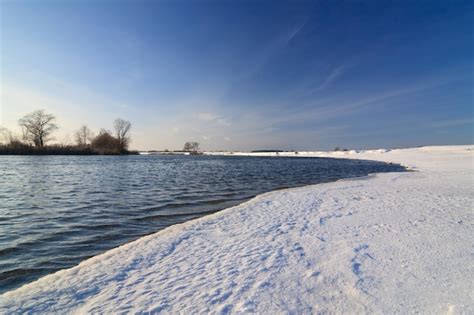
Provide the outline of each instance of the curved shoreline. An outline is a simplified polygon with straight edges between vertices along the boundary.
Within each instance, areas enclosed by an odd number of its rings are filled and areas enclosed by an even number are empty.
[[[86,259],[71,267],[58,270],[50,274],[48,274],[38,279],[28,283],[26,283],[15,289],[1,293],[0,296],[5,295],[11,292],[19,290],[26,286],[32,285],[46,277],[53,276],[58,273],[76,268],[80,268],[81,264],[85,263],[93,259],[100,260],[109,256],[108,254],[113,255],[113,251],[125,247],[148,237],[160,237],[159,233],[166,233],[168,229],[175,227],[179,230],[181,226],[183,229],[187,223],[192,223],[195,221],[202,220],[206,221],[207,218],[218,213],[226,211],[232,211],[233,208],[242,206],[243,208],[247,203],[251,203],[255,199],[268,194],[282,193],[289,190],[299,189],[324,184],[348,181],[367,180],[378,174],[383,174],[381,173],[369,173],[369,174],[360,176],[344,178],[331,181],[311,184],[307,184],[300,186],[280,188],[265,192],[259,194],[248,198],[248,199],[236,205],[219,210],[206,212],[203,212],[203,216],[180,223],[177,223],[152,233],[142,236],[137,239],[131,241],[110,249],[104,252]],[[191,215],[189,214],[180,214],[183,215]],[[389,172],[392,173],[399,173],[397,172]]]
[[[439,257],[450,256],[445,247],[431,231],[442,232],[441,236],[459,233],[461,237],[445,241],[461,253],[473,238],[468,205],[472,205],[472,189],[469,176],[461,173],[472,172],[472,146],[397,150],[381,153],[356,153],[348,157],[414,165],[422,172],[375,174],[367,181],[353,178],[265,193],[241,204],[198,219],[172,226],[89,259],[70,269],[62,270],[0,296],[0,311],[27,312],[87,312],[124,311],[129,312],[152,311],[177,312],[256,312],[267,311],[321,312],[368,311],[397,312],[415,310],[426,312],[437,312],[451,310],[472,311],[472,303],[466,295],[469,288],[468,255],[451,257],[451,262],[439,261]],[[428,275],[450,280],[453,289],[442,293],[440,280],[425,285],[425,292],[419,292],[421,283],[415,280]],[[423,250],[426,246],[440,255],[434,256]],[[401,267],[406,259],[412,260],[412,266]],[[457,212],[447,211],[454,205],[461,205]],[[458,271],[449,270],[447,264],[458,266]],[[427,274],[422,270],[429,266],[433,272]],[[463,219],[446,220],[446,215]],[[405,305],[396,304],[403,297]],[[394,216],[393,209],[401,212]]]
[[[41,190],[28,185],[36,180],[53,181],[46,173],[30,174],[27,167],[16,164],[17,158],[7,159],[3,171],[8,175],[8,169],[14,169],[13,178],[5,182],[3,191],[7,193],[4,208],[13,210],[3,224],[5,235],[11,234],[15,241],[2,243],[6,250],[1,260],[7,264],[0,273],[0,295],[60,270],[72,268],[85,260],[174,224],[180,223],[242,203],[261,193],[287,188],[332,181],[346,177],[354,177],[376,172],[403,171],[402,166],[370,161],[323,158],[307,158],[303,159],[262,157],[258,158],[201,156],[184,158],[152,156],[147,158],[138,157],[110,163],[99,157],[88,163],[81,158],[51,159],[33,159],[28,163],[46,165],[40,169],[55,168],[62,164],[71,163],[73,173],[92,172],[86,178],[70,175],[59,168],[54,181],[64,182],[68,187],[66,192],[59,184],[48,191],[49,198],[40,198],[43,209],[34,208],[34,200],[21,192]],[[32,208],[16,203],[24,198],[32,204]],[[105,187],[98,189],[93,179],[101,181]],[[97,166],[106,167],[106,172],[97,172]],[[190,184],[185,178],[197,176]],[[169,172],[173,167],[172,176],[161,177]],[[132,173],[120,169],[137,170]],[[15,181],[15,177],[19,178],[22,184]],[[76,199],[78,193],[82,201]],[[150,171],[142,173],[143,168]],[[122,181],[118,189],[117,182]],[[48,222],[44,226],[39,222]],[[19,185],[25,189],[18,189]]]

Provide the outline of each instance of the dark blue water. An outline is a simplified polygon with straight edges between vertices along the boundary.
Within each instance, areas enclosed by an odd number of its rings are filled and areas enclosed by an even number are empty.
[[[276,189],[331,181],[378,172],[403,171],[401,166],[374,162],[338,159],[305,158],[170,156],[1,156],[0,161],[0,293],[13,289],[49,273],[76,265],[85,259],[171,225],[199,217],[240,203],[258,194]]]

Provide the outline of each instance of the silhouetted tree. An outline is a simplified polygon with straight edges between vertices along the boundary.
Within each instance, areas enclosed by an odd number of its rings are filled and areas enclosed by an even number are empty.
[[[184,146],[183,151],[189,152],[196,153],[200,150],[200,144],[197,142],[186,142]]]
[[[75,132],[74,136],[76,144],[81,147],[85,147],[93,138],[93,134],[89,128],[85,125],[83,125]]]
[[[33,142],[36,147],[42,148],[49,139],[52,132],[58,129],[57,125],[55,123],[55,119],[54,115],[46,113],[44,110],[38,110],[26,115],[18,121],[19,125],[23,128],[23,135],[25,140]]]
[[[104,129],[102,129],[99,134],[99,135],[94,138],[91,143],[92,149],[100,154],[115,154],[120,153],[119,147],[120,147],[118,139],[112,136],[110,132]]]
[[[131,127],[131,123],[122,119],[119,118],[114,121],[114,128],[116,137],[118,140],[119,148],[120,152],[123,152],[127,150],[130,139],[129,134]]]

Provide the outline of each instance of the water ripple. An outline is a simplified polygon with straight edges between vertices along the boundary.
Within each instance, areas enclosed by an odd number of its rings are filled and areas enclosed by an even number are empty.
[[[257,194],[280,188],[298,186],[387,171],[403,171],[400,166],[373,162],[311,158],[250,158],[242,157],[128,156],[106,157],[102,156],[1,156],[0,164],[0,293],[17,287],[57,270],[74,266],[83,260],[140,237],[157,231],[174,224],[203,216],[240,203]]]

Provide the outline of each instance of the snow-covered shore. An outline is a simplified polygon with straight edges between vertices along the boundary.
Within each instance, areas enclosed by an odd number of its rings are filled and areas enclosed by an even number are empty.
[[[449,147],[425,147],[413,149],[323,153],[315,152],[305,155],[367,159],[398,163],[414,168],[417,172],[378,174],[363,178],[309,186],[266,193],[240,205],[206,217],[171,227],[82,262],[79,266],[58,272],[0,296],[0,313],[44,312],[67,313],[105,312],[224,313],[230,312],[285,313],[474,313],[473,254],[474,234],[473,218],[474,200],[474,146],[453,146]]]

